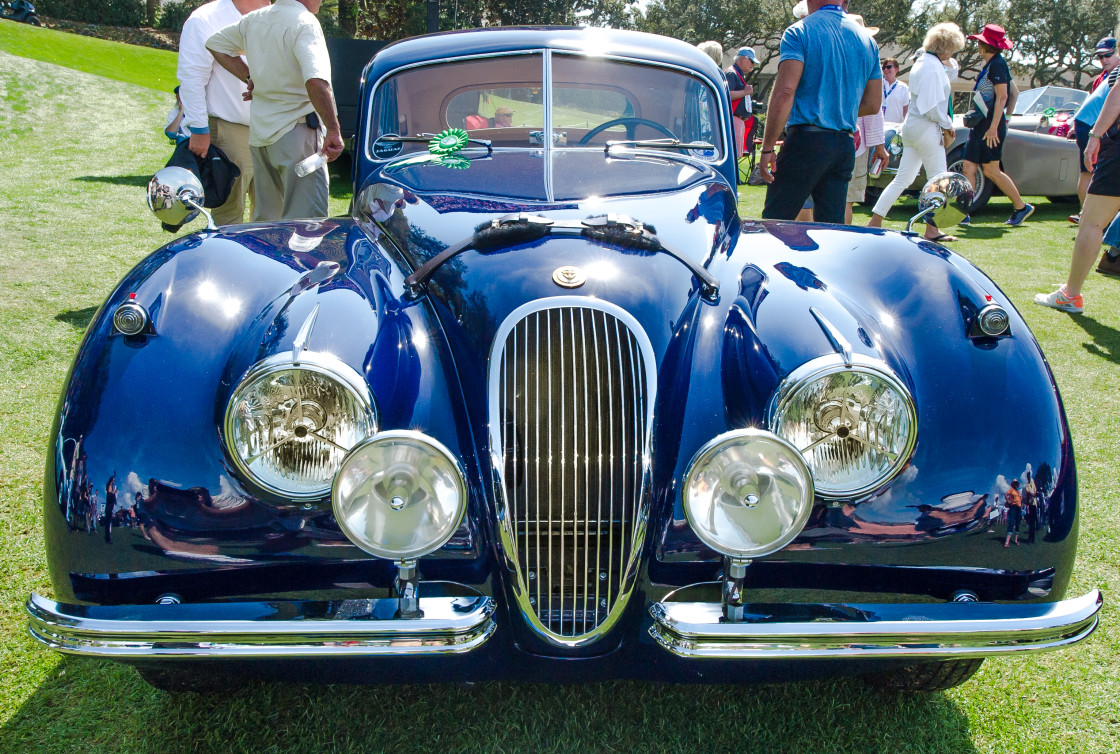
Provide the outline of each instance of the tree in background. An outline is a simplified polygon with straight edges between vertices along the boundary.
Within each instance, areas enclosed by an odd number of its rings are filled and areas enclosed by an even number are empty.
[[[338,0],[337,7],[337,17],[339,27],[349,36],[354,36],[357,29],[357,0]],[[328,7],[329,3],[324,3],[324,7]]]
[[[1095,41],[1114,32],[1120,12],[1119,0],[853,0],[849,10],[863,15],[868,25],[881,27],[875,40],[903,62],[903,74],[907,73],[908,61],[919,50],[928,27],[942,21],[954,21],[967,33],[977,33],[987,22],[1003,25],[1016,44],[1009,61],[1018,74],[1028,76],[1034,86],[1057,82],[1082,88],[1099,70],[1094,58]],[[781,34],[793,21],[791,0],[650,0],[643,13],[633,0],[439,0],[439,29],[519,25],[587,25],[640,30],[674,37],[693,44],[710,39],[721,43],[729,58],[740,45],[752,45],[761,63],[752,74],[758,98],[765,98],[768,81],[759,86],[765,69],[771,71],[777,60]],[[342,35],[390,41],[426,33],[427,0],[326,0],[320,15],[325,28]],[[963,79],[973,78],[983,66],[976,45],[970,44],[958,56]]]
[[[695,45],[708,39],[721,43],[728,58],[741,46],[748,45],[753,47],[760,61],[748,79],[755,84],[764,68],[777,61],[779,43],[782,31],[795,20],[792,14],[793,2],[776,3],[769,0],[651,0],[644,14],[639,14],[635,25],[639,30],[674,37]],[[765,89],[756,88],[755,98],[765,96]]]
[[[1083,88],[1101,71],[1095,60],[1095,46],[1098,40],[1115,33],[1120,4],[1120,0],[1010,0],[1010,11],[1007,26],[1009,35],[1015,42],[1015,61],[1018,67],[1029,76],[1033,85],[1059,84]]]

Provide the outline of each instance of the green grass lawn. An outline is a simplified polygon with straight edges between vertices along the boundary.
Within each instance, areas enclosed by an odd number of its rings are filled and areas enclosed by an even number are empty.
[[[176,76],[177,54],[170,51],[129,45],[8,21],[0,21],[0,51],[44,61],[107,78],[170,93],[177,84]],[[58,93],[72,100],[85,97],[90,94],[68,86]],[[117,124],[120,120],[103,111],[98,122],[103,123],[107,120]]]
[[[686,687],[625,682],[567,686],[509,683],[372,687],[257,684],[235,694],[171,696],[148,688],[129,668],[106,662],[66,658],[40,648],[26,634],[23,603],[31,590],[49,593],[40,518],[44,450],[55,405],[82,332],[107,293],[133,265],[169,238],[144,207],[143,186],[170,154],[161,130],[169,98],[138,82],[126,83],[0,52],[0,456],[0,673],[0,752],[481,751],[1037,752],[1120,751],[1120,635],[1114,602],[1119,594],[1120,504],[1114,456],[1120,421],[1116,408],[1120,384],[1120,281],[1093,275],[1086,290],[1087,313],[1075,317],[1033,306],[1030,298],[1064,279],[1074,231],[1064,220],[1070,206],[1045,203],[1022,229],[1003,227],[1010,204],[998,198],[953,248],[990,273],[1021,309],[1052,364],[1066,401],[1078,456],[1082,509],[1081,543],[1072,594],[1100,587],[1107,595],[1102,626],[1091,640],[1064,652],[988,661],[972,681],[947,693],[908,696],[874,691],[855,680],[786,685]],[[745,215],[758,216],[764,192],[745,188],[740,204]],[[344,212],[348,196],[344,182],[336,181],[331,211]],[[0,21],[0,50],[12,51],[12,24]],[[59,49],[40,50],[33,44],[20,53],[54,61]],[[893,212],[888,225],[901,228],[913,202]],[[115,129],[94,128],[105,119],[110,107]]]

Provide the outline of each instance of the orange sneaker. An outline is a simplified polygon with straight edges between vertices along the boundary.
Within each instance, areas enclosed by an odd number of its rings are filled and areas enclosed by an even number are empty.
[[[1034,298],[1035,303],[1044,306],[1071,313],[1083,313],[1083,298],[1081,294],[1071,297],[1066,295],[1064,284],[1050,294],[1037,294]]]

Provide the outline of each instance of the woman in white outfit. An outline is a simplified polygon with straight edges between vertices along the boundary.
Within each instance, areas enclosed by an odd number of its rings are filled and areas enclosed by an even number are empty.
[[[881,227],[884,218],[895,201],[912,184],[924,164],[927,176],[931,177],[946,170],[945,145],[955,134],[949,112],[951,89],[950,74],[955,79],[957,68],[953,55],[965,46],[965,37],[957,24],[949,22],[935,25],[928,31],[923,44],[924,53],[919,56],[910,72],[910,106],[902,129],[903,153],[896,176],[884,190],[874,206],[868,227]],[[943,242],[957,240],[952,236],[941,233],[935,226],[927,224],[925,235],[927,239]]]

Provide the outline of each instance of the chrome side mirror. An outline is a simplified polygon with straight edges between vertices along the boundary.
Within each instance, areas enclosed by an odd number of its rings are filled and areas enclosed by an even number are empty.
[[[209,211],[203,207],[204,191],[199,179],[189,170],[179,167],[165,167],[156,173],[149,182],[147,193],[148,207],[160,221],[168,225],[177,227],[191,221],[200,213],[207,218],[207,230],[217,230]]]
[[[968,214],[974,200],[974,190],[970,182],[960,173],[946,171],[931,178],[924,186],[919,197],[919,211],[908,223],[907,232],[912,232],[912,227],[916,222],[932,216],[933,224],[942,229],[955,225]]]

